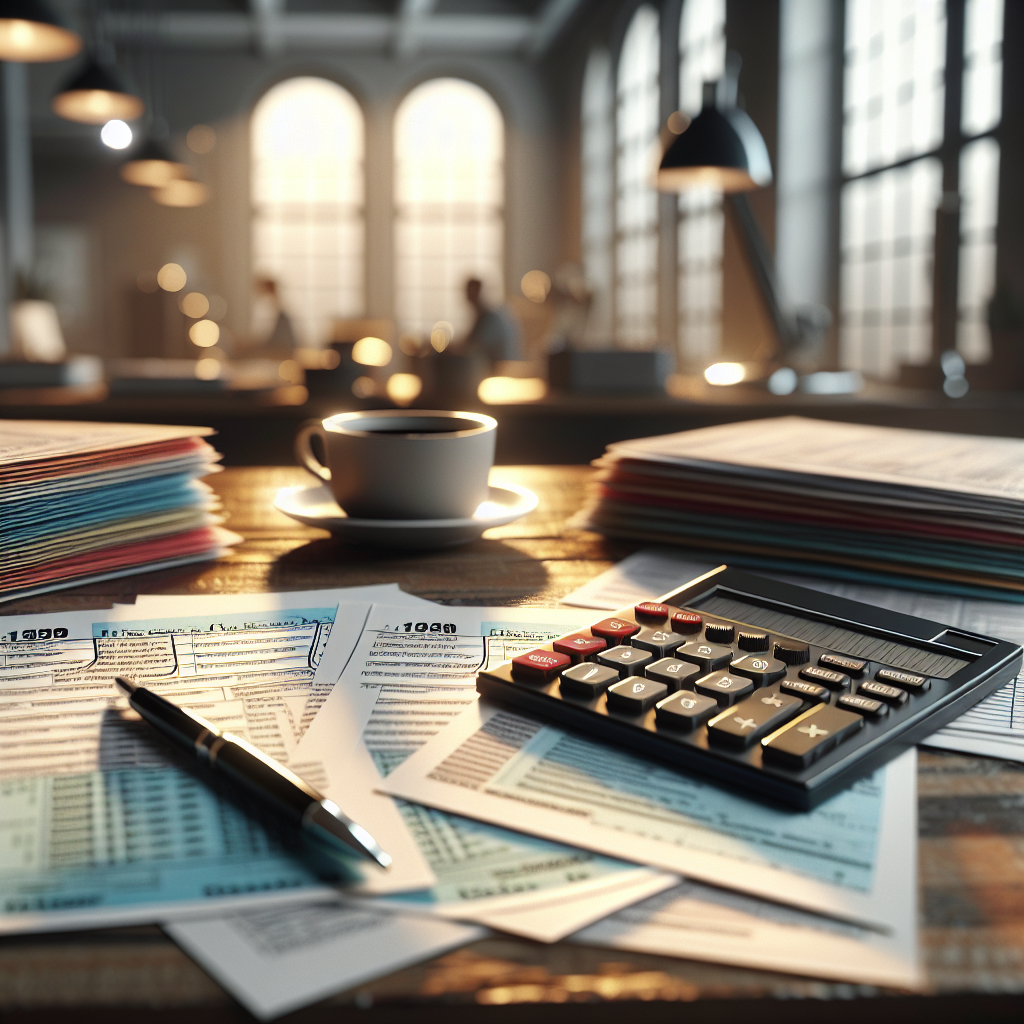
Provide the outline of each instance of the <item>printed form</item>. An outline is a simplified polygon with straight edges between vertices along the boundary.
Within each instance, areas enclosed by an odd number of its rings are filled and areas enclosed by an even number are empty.
[[[356,722],[381,772],[385,775],[476,700],[475,675],[483,666],[498,663],[571,631],[587,617],[564,609],[467,608],[434,606],[411,618],[409,607],[375,605],[338,683],[302,741],[295,757],[316,762]],[[428,891],[386,901],[394,908],[480,922],[542,941],[554,941],[607,914],[675,884],[675,874],[643,868],[566,844],[533,837],[400,801],[401,815],[439,881]]]
[[[252,898],[251,894],[324,893],[319,877],[272,834],[198,779],[127,706],[112,677],[126,674],[288,762],[323,694],[317,689],[316,668],[331,644],[351,647],[366,615],[369,602],[338,602],[344,591],[305,595],[245,596],[246,610],[179,613],[191,598],[97,611],[0,618],[0,891],[0,930],[81,926],[118,921],[158,919],[221,896]],[[431,884],[434,879],[389,800],[362,801],[360,810],[372,814],[378,840],[406,854],[388,875],[353,866],[353,880],[371,892],[399,891]],[[372,763],[355,753],[345,770],[372,780]],[[350,801],[342,806],[357,820],[359,812]]]

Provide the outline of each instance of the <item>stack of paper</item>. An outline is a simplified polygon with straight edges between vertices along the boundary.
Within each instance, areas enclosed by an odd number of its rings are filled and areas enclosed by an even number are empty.
[[[916,587],[969,596],[1024,602],[1024,441],[784,418],[733,424],[614,444],[596,464],[601,470],[599,499],[578,523],[608,535],[651,540],[728,553],[729,563],[783,571],[794,569],[830,578]]]
[[[211,489],[198,479],[218,469],[219,454],[201,438],[213,432],[210,428],[67,422],[2,421],[0,427],[0,601],[68,586],[211,558],[241,538],[218,527],[217,502]]]

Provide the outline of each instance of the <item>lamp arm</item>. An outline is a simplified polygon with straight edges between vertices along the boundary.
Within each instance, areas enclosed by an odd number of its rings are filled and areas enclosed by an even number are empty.
[[[731,204],[748,263],[755,277],[774,329],[776,340],[776,351],[772,354],[778,356],[793,350],[800,343],[800,336],[796,325],[786,311],[782,303],[775,272],[774,260],[745,193],[730,193],[727,198]]]

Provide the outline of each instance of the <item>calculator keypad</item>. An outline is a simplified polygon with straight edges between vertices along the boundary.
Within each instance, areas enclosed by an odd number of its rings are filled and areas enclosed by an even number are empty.
[[[599,664],[615,670],[619,673],[620,678],[639,673],[647,662],[651,661],[653,657],[649,652],[630,646],[621,645],[598,654],[596,659]]]
[[[780,661],[762,654],[751,654],[739,658],[731,662],[730,669],[734,673],[748,677],[758,686],[767,685],[783,677],[786,673],[787,666]]]
[[[680,646],[674,653],[675,658],[696,664],[703,672],[707,673],[726,666],[733,659],[733,652],[730,647],[698,641],[690,641]]]
[[[695,691],[716,700],[720,706],[730,706],[740,699],[750,694],[754,688],[753,682],[747,678],[719,671],[712,673],[696,680],[694,684]]]
[[[778,692],[760,692],[714,717],[708,724],[708,738],[731,746],[748,747],[795,715],[803,707],[803,702],[798,698]]]
[[[621,723],[617,728],[655,732],[675,744],[694,744],[709,757],[743,758],[755,766],[774,771],[802,771],[862,729],[879,729],[929,690],[931,679],[832,651],[823,651],[801,641],[654,602],[642,602],[625,615],[614,616],[511,661],[511,682]]]

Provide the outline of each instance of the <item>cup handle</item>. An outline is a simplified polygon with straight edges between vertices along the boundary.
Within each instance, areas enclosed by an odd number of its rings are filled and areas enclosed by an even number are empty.
[[[318,422],[301,427],[296,437],[294,444],[295,455],[299,464],[309,472],[323,481],[330,482],[332,472],[317,459],[310,444],[310,439],[314,434],[321,437],[326,449],[326,439],[324,430]]]

